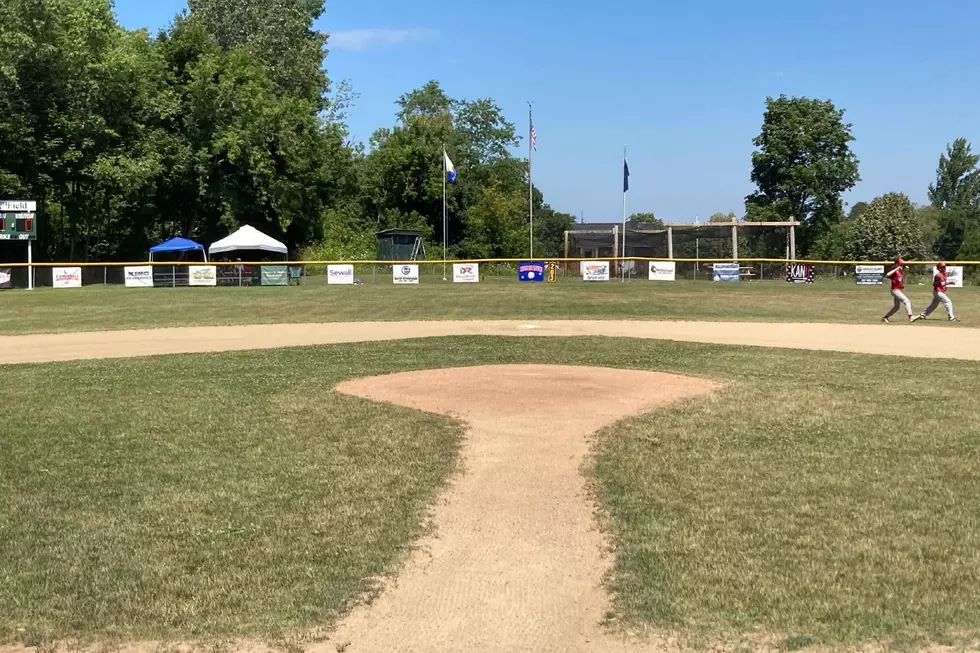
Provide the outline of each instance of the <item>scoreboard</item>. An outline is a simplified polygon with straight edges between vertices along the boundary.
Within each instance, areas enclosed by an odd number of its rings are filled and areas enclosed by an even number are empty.
[[[0,200],[0,240],[11,240],[30,241],[36,239],[36,201],[6,201]]]

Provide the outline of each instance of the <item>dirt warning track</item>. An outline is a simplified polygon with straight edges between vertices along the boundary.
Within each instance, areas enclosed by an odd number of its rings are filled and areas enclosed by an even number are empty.
[[[13,336],[0,336],[0,364],[30,363],[184,353],[198,353],[447,336],[487,335],[492,336],[596,336],[627,337],[736,345],[745,345],[933,358],[980,360],[980,329],[934,327],[930,325],[858,325],[799,323],[747,323],[656,321],[553,321],[449,321],[286,324],[172,328]]]

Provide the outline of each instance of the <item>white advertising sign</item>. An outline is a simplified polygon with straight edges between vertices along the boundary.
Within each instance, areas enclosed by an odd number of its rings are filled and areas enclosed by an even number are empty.
[[[479,264],[453,264],[453,279],[454,283],[475,283],[479,282]]]
[[[610,278],[610,264],[606,261],[583,261],[581,264],[581,275],[584,281],[608,281]]]
[[[885,270],[885,265],[855,265],[855,280],[857,285],[883,285]]]
[[[649,262],[649,280],[660,281],[675,281],[676,275],[676,263],[672,262]]]
[[[354,266],[351,264],[336,264],[327,266],[328,285],[354,285]]]
[[[216,286],[216,281],[217,277],[216,270],[216,266],[189,266],[189,286]]]
[[[963,266],[947,266],[947,287],[954,287],[959,288],[963,287]]]
[[[82,275],[81,267],[55,267],[52,269],[53,279],[53,288],[78,288],[82,286],[81,273]]]
[[[419,284],[419,274],[418,265],[413,264],[409,265],[393,265],[393,282],[396,284]]]
[[[125,287],[153,287],[153,270],[152,266],[126,266],[124,270],[125,274]]]

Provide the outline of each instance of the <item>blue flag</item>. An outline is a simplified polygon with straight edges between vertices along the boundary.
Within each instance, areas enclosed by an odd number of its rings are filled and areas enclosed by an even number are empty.
[[[623,192],[626,193],[629,189],[629,178],[630,174],[628,164],[626,159],[624,157],[624,163]]]

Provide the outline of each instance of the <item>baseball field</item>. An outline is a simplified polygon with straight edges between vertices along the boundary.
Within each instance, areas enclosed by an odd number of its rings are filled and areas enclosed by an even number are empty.
[[[0,294],[0,650],[170,651],[183,650],[434,651],[939,650],[974,647],[980,639],[980,372],[980,292],[970,287],[950,292],[962,322],[949,324],[941,313],[915,325],[877,323],[891,302],[886,290],[843,284],[610,283],[526,287],[510,284],[333,287],[38,290]],[[928,287],[908,291],[916,311],[928,303]]]

